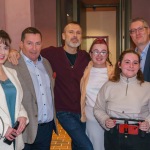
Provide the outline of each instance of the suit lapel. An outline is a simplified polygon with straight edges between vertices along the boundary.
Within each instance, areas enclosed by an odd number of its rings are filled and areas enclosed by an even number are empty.
[[[10,119],[10,116],[7,104],[5,94],[1,85],[0,86],[0,91],[1,97],[0,95],[1,99],[0,97],[1,100],[0,105],[0,112],[3,112],[1,113],[6,115],[3,115],[7,118],[8,116]]]
[[[17,94],[16,92],[16,99],[15,114],[15,119],[17,119],[17,116],[16,116],[18,113],[20,108],[20,104],[22,100],[23,94],[21,86],[16,76],[15,70],[12,70],[8,68],[3,67],[4,70],[6,74],[9,79],[13,84],[15,86]]]
[[[149,46],[147,54],[145,63],[144,70],[143,75],[144,73],[144,79],[145,81],[149,81],[150,83],[150,46]]]
[[[20,76],[17,77],[20,78],[21,78],[28,87],[28,88],[31,92],[35,100],[36,98],[36,96],[34,86],[32,80],[32,79],[29,72],[25,62],[22,57],[19,59],[19,63],[18,68],[15,68],[19,70],[18,71],[20,75]]]

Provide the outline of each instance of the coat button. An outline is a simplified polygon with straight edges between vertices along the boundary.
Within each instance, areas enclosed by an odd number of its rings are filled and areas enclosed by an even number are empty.
[[[37,115],[34,116],[37,117]]]

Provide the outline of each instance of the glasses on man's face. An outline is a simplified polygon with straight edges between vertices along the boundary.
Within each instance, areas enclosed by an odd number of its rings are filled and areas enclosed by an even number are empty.
[[[102,56],[106,56],[107,55],[107,51],[105,50],[102,51],[94,50],[90,53],[92,53],[96,56],[98,56],[100,54]]]
[[[141,33],[143,32],[145,28],[149,28],[147,27],[140,27],[136,29],[133,29],[129,30],[130,34],[136,34],[137,32],[137,31]]]

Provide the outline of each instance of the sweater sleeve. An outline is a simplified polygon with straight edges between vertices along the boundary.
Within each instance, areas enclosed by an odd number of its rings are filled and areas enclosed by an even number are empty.
[[[94,114],[96,118],[101,125],[101,126],[107,130],[109,130],[105,125],[105,123],[106,119],[110,118],[107,113],[106,110],[106,99],[105,95],[106,91],[107,90],[105,85],[107,84],[105,84],[101,89],[98,94],[97,97],[97,98],[94,108]]]

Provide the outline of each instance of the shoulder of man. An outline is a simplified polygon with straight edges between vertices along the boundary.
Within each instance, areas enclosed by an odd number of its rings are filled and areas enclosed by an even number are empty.
[[[12,66],[10,62],[6,61],[4,65],[4,68],[12,73],[16,73],[15,69],[12,67],[10,66]]]
[[[57,55],[58,55],[60,50],[64,50],[63,49],[62,47],[57,47],[51,46],[46,48],[45,48],[41,50],[41,55],[45,58],[50,61],[50,58],[52,58]]]
[[[83,50],[79,49],[78,52],[79,55],[84,57],[85,58],[89,59],[90,61],[90,56],[88,52],[85,50]]]
[[[10,62],[7,60],[4,65],[7,67],[12,68],[13,68],[13,69],[18,67],[20,65],[25,64],[25,62],[22,56],[20,56],[20,58],[18,60],[18,65],[15,65]]]
[[[15,65],[14,65],[7,60],[4,65],[6,67],[10,68],[14,68]]]
[[[54,52],[58,50],[62,49],[62,47],[58,47],[51,46],[44,48],[41,50],[41,54],[44,53],[53,52],[54,50]]]

